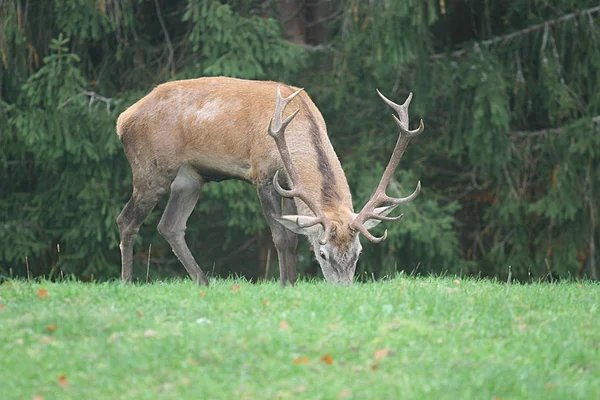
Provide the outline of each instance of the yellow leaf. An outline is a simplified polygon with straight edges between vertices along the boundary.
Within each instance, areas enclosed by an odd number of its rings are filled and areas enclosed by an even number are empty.
[[[49,294],[47,290],[45,289],[39,289],[37,292],[37,296],[41,299],[47,298]]]
[[[307,357],[301,357],[294,359],[293,362],[296,365],[306,363],[310,361],[311,360]]]

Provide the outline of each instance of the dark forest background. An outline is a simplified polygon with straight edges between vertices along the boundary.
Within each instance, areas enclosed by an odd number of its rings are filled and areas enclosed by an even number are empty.
[[[27,264],[31,275],[57,277],[73,274],[81,279],[118,277],[121,271],[116,217],[131,194],[131,173],[115,131],[117,115],[157,85],[170,80],[216,75],[281,81],[305,88],[325,117],[332,142],[343,164],[358,210],[367,201],[388,160],[398,134],[387,107],[376,95],[375,88],[399,103],[414,91],[411,120],[425,119],[425,133],[411,142],[388,193],[395,195],[411,193],[420,178],[424,187],[420,197],[402,210],[406,215],[402,223],[388,224],[388,241],[378,245],[367,243],[356,271],[363,276],[379,278],[401,270],[407,273],[455,273],[527,280],[567,277],[598,277],[598,231],[600,179],[600,5],[594,0],[395,0],[3,0],[0,7],[0,276],[27,276]],[[202,268],[211,275],[241,274],[254,279],[278,273],[270,236],[253,186],[233,181],[207,185],[188,226],[187,239]],[[143,226],[135,246],[136,277],[144,277],[150,244],[150,277],[183,276],[185,272],[156,228],[166,197]],[[302,276],[318,276],[320,270],[304,239],[299,250],[299,268]]]

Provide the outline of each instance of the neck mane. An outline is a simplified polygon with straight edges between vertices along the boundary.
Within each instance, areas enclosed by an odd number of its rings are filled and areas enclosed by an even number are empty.
[[[345,222],[353,210],[352,199],[348,183],[340,162],[328,138],[325,122],[315,105],[307,103],[303,96],[299,96],[302,101],[302,122],[298,128],[303,134],[290,139],[294,142],[290,149],[294,163],[300,172],[301,183],[309,192],[320,209],[335,223]],[[299,201],[297,203],[299,210],[306,215],[313,215],[303,202]]]

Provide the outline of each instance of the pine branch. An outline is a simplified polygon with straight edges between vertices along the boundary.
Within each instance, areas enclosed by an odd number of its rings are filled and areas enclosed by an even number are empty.
[[[546,22],[539,24],[530,26],[521,30],[513,32],[509,34],[498,36],[491,39],[476,42],[472,47],[454,51],[449,54],[444,53],[440,53],[430,56],[430,60],[437,60],[442,59],[448,56],[455,57],[463,56],[472,50],[476,50],[481,46],[489,46],[509,41],[514,39],[555,25],[583,15],[589,15],[600,12],[600,5],[582,11],[580,10],[567,14],[561,16],[555,19],[546,21]]]
[[[568,126],[561,126],[563,127],[551,128],[543,129],[535,131],[516,131],[511,134],[511,136],[519,138],[528,137],[548,137],[552,135],[556,136],[562,133],[562,131],[568,128]],[[595,125],[600,125],[600,115],[591,118],[592,123]]]

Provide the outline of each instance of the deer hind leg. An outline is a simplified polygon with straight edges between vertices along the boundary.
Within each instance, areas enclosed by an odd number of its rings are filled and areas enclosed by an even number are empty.
[[[122,264],[122,280],[128,282],[132,281],[133,275],[133,267],[132,265],[134,241],[141,225],[154,208],[159,200],[166,194],[170,180],[168,177],[153,179],[147,182],[142,182],[134,176],[134,190],[131,198],[117,218],[121,241],[120,244]]]
[[[194,208],[199,198],[201,188],[203,183],[202,178],[190,167],[185,165],[180,168],[176,177],[171,186],[171,194],[165,211],[158,225],[158,230],[170,244],[173,251],[185,268],[195,283],[203,285],[208,285],[208,281],[205,275],[198,265],[187,245],[185,238],[186,223]]]
[[[282,285],[291,284],[293,285],[296,281],[296,252],[298,240],[297,235],[285,228],[273,218],[282,216],[282,210],[281,197],[275,190],[271,182],[263,186],[259,186],[258,191],[261,204],[271,230],[273,241],[277,250],[280,274],[280,281]]]

